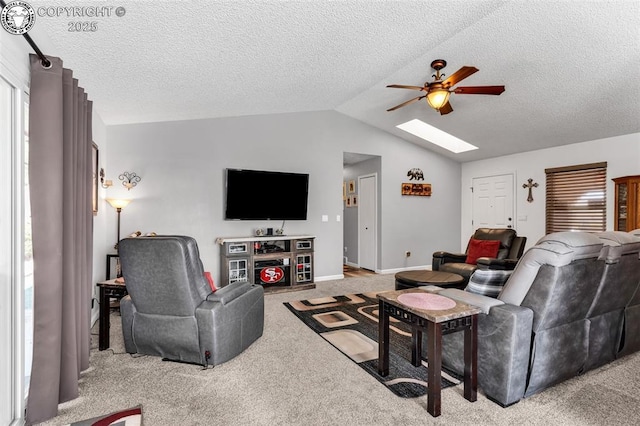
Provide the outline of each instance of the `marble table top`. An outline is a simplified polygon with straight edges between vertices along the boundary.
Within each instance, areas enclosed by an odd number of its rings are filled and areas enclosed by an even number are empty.
[[[482,312],[480,308],[434,294],[424,290],[415,288],[417,289],[410,289],[382,292],[377,294],[377,298],[385,302],[433,322],[438,323],[481,313]],[[411,305],[403,304],[398,298],[400,295],[415,294],[408,298],[403,297],[400,299],[411,300]],[[423,309],[416,306],[427,306],[435,301],[437,309]],[[454,306],[450,303],[442,303],[443,301],[438,298],[443,298],[454,302]],[[417,300],[424,298],[422,304]],[[429,296],[438,296],[435,298]]]

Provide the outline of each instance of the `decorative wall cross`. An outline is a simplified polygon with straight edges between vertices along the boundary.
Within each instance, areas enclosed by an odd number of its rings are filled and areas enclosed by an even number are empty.
[[[540,186],[537,184],[539,183],[533,183],[533,180],[534,179],[530,178],[526,181],[529,183],[525,184],[522,184],[523,188],[527,189],[528,187],[528,193],[527,202],[531,203],[534,200],[532,194],[532,188]]]

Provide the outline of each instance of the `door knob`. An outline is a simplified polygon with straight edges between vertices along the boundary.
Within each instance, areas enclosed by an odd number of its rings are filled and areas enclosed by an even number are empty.
[[[512,218],[510,217],[508,217],[508,221],[512,221]]]

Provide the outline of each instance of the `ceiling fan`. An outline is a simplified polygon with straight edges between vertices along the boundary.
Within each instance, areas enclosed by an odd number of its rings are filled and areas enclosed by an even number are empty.
[[[463,94],[499,95],[505,90],[505,86],[470,86],[453,88],[454,85],[478,71],[475,67],[464,66],[447,78],[443,80],[444,74],[439,73],[447,64],[445,60],[437,59],[431,63],[431,67],[437,72],[432,76],[436,79],[432,82],[425,82],[423,86],[398,85],[394,84],[385,86],[389,88],[399,88],[423,91],[427,93],[404,102],[389,109],[386,111],[392,111],[425,98],[430,106],[439,111],[442,116],[453,111],[449,99],[450,93]]]

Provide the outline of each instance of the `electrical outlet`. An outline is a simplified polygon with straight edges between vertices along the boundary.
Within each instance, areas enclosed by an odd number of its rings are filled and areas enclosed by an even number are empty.
[[[405,255],[406,257],[410,257],[411,256],[411,252],[409,251],[405,251]]]

